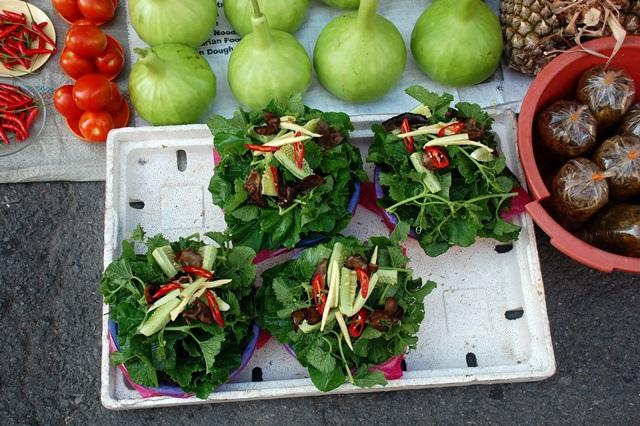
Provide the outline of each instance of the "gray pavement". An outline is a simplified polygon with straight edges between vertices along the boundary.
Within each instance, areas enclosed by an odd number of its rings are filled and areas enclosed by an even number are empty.
[[[99,401],[100,315],[101,298],[97,290],[102,263],[104,183],[45,183],[19,185],[0,185],[0,388],[0,424],[97,424],[202,425],[218,424],[406,424],[416,422],[420,424],[604,424],[631,425],[640,423],[640,277],[622,274],[604,275],[576,264],[553,249],[544,233],[537,234],[558,371],[553,378],[537,383],[497,385],[255,402],[122,412],[104,410]]]

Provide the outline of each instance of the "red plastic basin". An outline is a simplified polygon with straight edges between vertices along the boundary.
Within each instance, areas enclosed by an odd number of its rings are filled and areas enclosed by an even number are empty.
[[[561,99],[574,99],[576,86],[581,75],[591,67],[604,64],[606,60],[583,52],[578,48],[573,48],[557,57],[542,70],[532,83],[523,101],[518,122],[518,147],[529,190],[534,200],[525,207],[533,219],[550,238],[553,246],[571,258],[587,266],[605,272],[621,271],[640,273],[640,259],[614,254],[597,248],[582,241],[558,224],[541,203],[551,196],[541,176],[534,154],[532,141],[534,120],[538,111],[554,101]],[[636,83],[636,102],[640,97],[640,36],[627,36],[626,40],[610,65],[624,69],[630,74]],[[609,56],[616,41],[609,37],[587,42],[584,46]]]

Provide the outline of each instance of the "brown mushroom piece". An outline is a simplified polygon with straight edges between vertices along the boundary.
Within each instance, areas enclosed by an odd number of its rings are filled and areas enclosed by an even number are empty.
[[[191,321],[196,320],[207,325],[213,324],[213,318],[210,310],[208,306],[203,302],[199,299],[196,299],[189,309],[184,311],[182,314],[182,316],[187,323],[191,325]]]
[[[594,153],[593,160],[597,165],[607,173],[612,198],[619,200],[626,200],[640,196],[640,138],[633,136],[615,136],[602,143]]]
[[[586,71],[581,77],[578,83],[576,94],[578,100],[589,107],[601,127],[608,127],[619,122],[631,107],[635,97],[635,89],[634,82],[630,75],[625,71],[621,69],[613,67],[597,66]]]
[[[304,311],[304,316],[306,320],[309,325],[314,325],[318,323],[322,320],[322,315],[317,311],[315,307],[309,307],[311,308],[306,308]]]
[[[551,159],[560,160],[576,157],[588,153],[596,146],[597,130],[597,122],[587,106],[573,101],[557,101],[546,108],[537,116],[536,123],[540,146],[548,151],[548,155]]]
[[[201,267],[203,259],[202,256],[190,248],[186,248],[177,253],[174,259],[179,263],[186,266],[196,266]]]
[[[384,306],[384,311],[390,315],[395,315],[398,309],[398,303],[396,299],[392,297],[390,297],[386,299]]]
[[[354,269],[358,268],[362,269],[366,271],[368,267],[368,262],[363,256],[359,255],[353,255],[348,257],[345,261],[344,265],[345,267],[353,270]]]
[[[619,203],[607,207],[595,216],[584,228],[580,230],[577,236],[588,243],[605,250],[625,256],[640,257],[640,205],[636,205],[625,203]]]
[[[304,309],[300,309],[293,312],[292,311],[291,317],[293,324],[294,329],[298,331],[299,324],[301,324],[305,318],[305,314]]]
[[[585,222],[606,204],[609,200],[609,186],[604,172],[593,162],[581,157],[570,160],[559,169],[554,176],[551,183],[551,199],[558,221],[569,229],[575,229]]]

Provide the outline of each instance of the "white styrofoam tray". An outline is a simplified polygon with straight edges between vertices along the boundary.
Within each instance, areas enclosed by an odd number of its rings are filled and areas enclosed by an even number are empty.
[[[511,250],[496,250],[496,241],[485,239],[468,248],[453,248],[438,258],[427,258],[414,240],[407,242],[407,252],[416,276],[436,281],[439,285],[426,300],[426,316],[420,330],[418,347],[406,357],[407,370],[402,379],[390,381],[387,386],[363,390],[347,384],[333,393],[396,390],[474,384],[542,380],[554,374],[555,365],[533,224],[529,216],[522,214],[515,221],[524,228]],[[140,223],[150,235],[161,232],[171,239],[205,230],[223,230],[225,226],[222,211],[212,204],[207,187],[213,173],[212,136],[204,124],[159,128],[127,128],[111,132],[107,142],[107,170],[104,255],[105,267],[120,254],[120,242]],[[273,339],[264,347],[256,352],[246,368],[233,382],[220,386],[208,399],[159,397],[144,399],[126,384],[119,369],[110,364],[107,323],[109,310],[107,305],[103,307],[101,399],[104,406],[111,409],[124,409],[257,399],[319,395],[301,366]],[[511,170],[525,183],[516,153],[515,117],[511,111],[494,112],[496,133]],[[366,239],[370,236],[388,234],[381,218],[360,206],[345,233]],[[365,158],[371,135],[371,123],[384,121],[388,116],[357,117],[353,139]],[[258,272],[286,259],[290,254],[259,264]],[[261,371],[263,381],[252,381],[253,371]],[[373,168],[367,165],[370,176]]]

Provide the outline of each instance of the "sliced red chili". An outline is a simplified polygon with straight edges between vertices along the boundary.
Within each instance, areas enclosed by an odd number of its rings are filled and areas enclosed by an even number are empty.
[[[188,266],[183,266],[182,269],[185,272],[189,274],[204,278],[208,280],[212,278],[213,278],[213,272],[210,271],[200,267],[190,265]]]
[[[273,166],[269,166],[270,170],[273,180],[274,186],[277,194],[278,193],[279,195],[279,179],[278,172],[277,168]]]
[[[367,316],[368,316],[366,309],[362,308],[354,317],[352,317],[350,325],[348,331],[350,336],[356,338],[360,337],[366,325]]]
[[[414,138],[411,136],[403,138],[403,142],[406,150],[409,154],[411,154],[415,151]],[[407,133],[411,131],[411,127],[408,118],[405,117],[402,122],[401,127],[401,132],[403,133]]]
[[[450,163],[449,159],[445,153],[440,147],[432,146],[425,146],[424,151],[428,158],[429,168],[435,170],[439,170],[444,169],[448,167]]]
[[[367,297],[369,285],[369,278],[368,274],[364,269],[360,268],[355,268],[356,273],[359,281],[360,282],[361,290],[362,297]]]
[[[152,297],[154,301],[159,299],[174,290],[179,289],[181,290],[184,287],[178,283],[170,283],[161,287],[158,291],[154,293]]]
[[[9,145],[9,140],[3,128],[0,125],[0,139],[4,144]]]
[[[248,149],[252,151],[263,152],[274,152],[279,150],[279,147],[261,145],[245,144],[244,146]]]
[[[294,145],[294,157],[296,164],[299,169],[302,169],[304,164],[304,155],[305,151],[303,142],[296,142]],[[296,136],[301,136],[300,132],[296,132]]]
[[[207,300],[210,311],[212,316],[214,320],[220,327],[224,327],[225,323],[217,301],[215,294],[211,290],[207,290],[206,295]]]
[[[313,276],[312,281],[313,300],[316,306],[316,310],[321,314],[323,313],[327,297],[325,289],[325,280],[322,274],[318,273]]]
[[[459,134],[462,130],[464,126],[464,122],[455,121],[442,128],[438,133],[438,137],[443,137],[447,135],[448,134]]]

